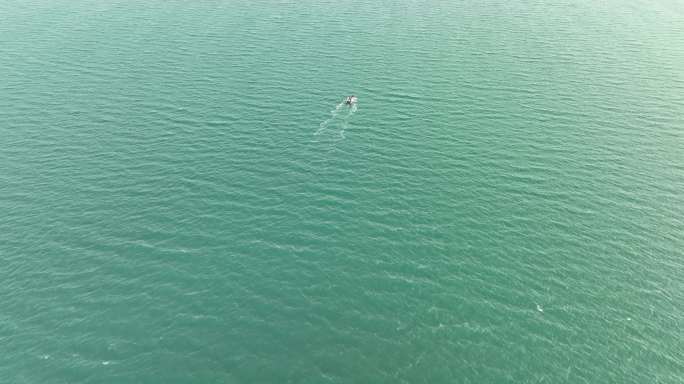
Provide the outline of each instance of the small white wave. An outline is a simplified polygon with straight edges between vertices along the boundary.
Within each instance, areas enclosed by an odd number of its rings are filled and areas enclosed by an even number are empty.
[[[358,105],[355,103],[347,107],[347,105],[344,101],[337,105],[335,109],[331,111],[331,116],[327,119],[320,123],[319,128],[313,135],[319,135],[325,131],[329,126],[338,120],[340,120],[340,129],[339,134],[341,138],[345,138],[344,131],[348,128],[349,124],[349,119],[358,109]],[[346,113],[342,112],[346,106],[347,108]]]
[[[334,121],[338,115],[341,109],[342,109],[346,103],[342,102],[336,106],[336,108],[331,111],[331,115],[330,117],[319,124],[319,128],[315,133],[315,135],[318,135],[324,131],[332,121]]]

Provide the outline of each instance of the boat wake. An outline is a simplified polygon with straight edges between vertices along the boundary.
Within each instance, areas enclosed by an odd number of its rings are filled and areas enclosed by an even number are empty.
[[[347,105],[344,101],[335,106],[337,107],[330,112],[330,117],[319,124],[319,129],[313,134],[318,136],[330,128],[339,127],[339,135],[344,139],[344,131],[348,128],[349,118],[358,110],[357,104]]]

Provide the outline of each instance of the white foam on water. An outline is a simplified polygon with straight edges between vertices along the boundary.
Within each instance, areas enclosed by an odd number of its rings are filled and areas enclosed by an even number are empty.
[[[344,120],[342,122],[342,129],[340,130],[340,134],[341,138],[345,139],[344,131],[348,128],[349,124],[349,118],[357,111],[358,107],[356,103],[355,103],[350,106],[348,113],[344,116]]]
[[[345,104],[343,101],[336,106],[336,108],[331,111],[331,115],[330,117],[319,124],[319,128],[314,134],[314,135],[318,135],[324,131],[332,121],[334,121],[338,115],[340,111]]]
[[[341,120],[339,134],[341,138],[345,138],[344,132],[348,128],[349,124],[349,119],[358,109],[356,102],[348,107],[346,113],[342,112],[344,108],[348,105],[343,101],[337,105],[335,109],[331,111],[331,116],[319,124],[319,129],[313,135],[319,135],[325,131],[329,126],[337,120]]]

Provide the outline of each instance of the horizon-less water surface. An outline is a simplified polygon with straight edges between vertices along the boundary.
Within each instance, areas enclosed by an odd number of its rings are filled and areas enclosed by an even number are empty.
[[[0,3],[0,383],[680,383],[684,376],[684,334],[684,7],[677,1],[373,1],[191,1],[63,0],[19,2],[11,0]],[[339,104],[350,93],[359,97],[355,107]]]

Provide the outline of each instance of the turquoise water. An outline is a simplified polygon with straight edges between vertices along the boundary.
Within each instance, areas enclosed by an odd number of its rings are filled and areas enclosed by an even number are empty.
[[[408,1],[219,1],[56,0],[0,3],[0,383],[681,383],[684,379],[684,4],[676,1]],[[355,109],[339,104],[348,93],[360,97]]]

